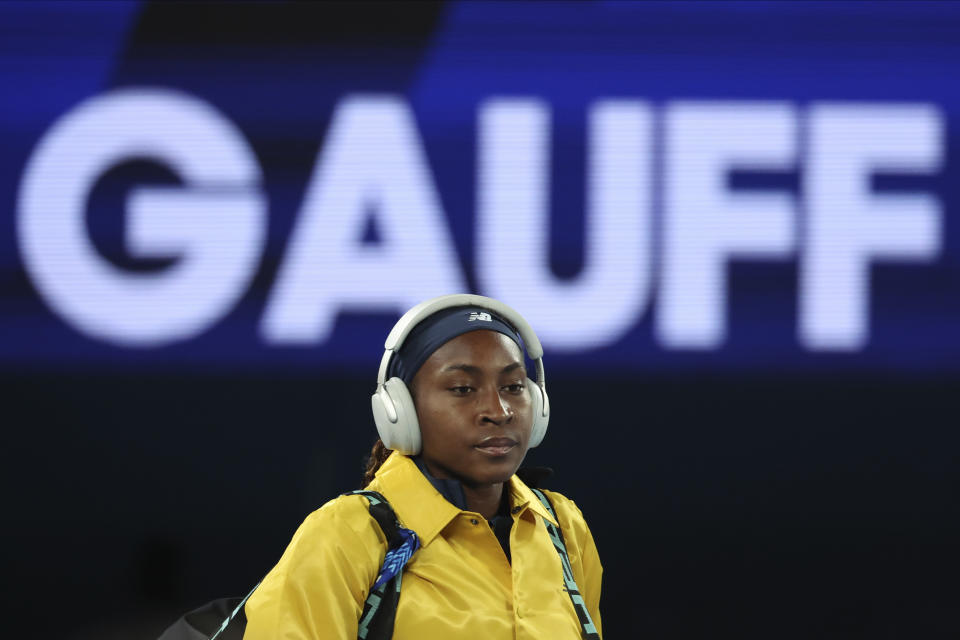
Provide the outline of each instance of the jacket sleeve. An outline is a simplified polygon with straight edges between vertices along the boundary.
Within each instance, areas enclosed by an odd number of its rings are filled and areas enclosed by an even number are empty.
[[[308,517],[298,529],[277,565],[269,573],[245,605],[247,621],[244,640],[311,640],[329,638],[356,638],[358,622],[365,600],[381,566],[386,549],[386,541],[377,523],[369,514],[366,499],[361,496],[343,496],[328,503]]]
[[[601,591],[602,567],[592,534],[580,510],[573,501],[558,493],[546,491],[553,505],[563,534],[575,580],[599,635],[602,637],[601,617],[599,607]]]

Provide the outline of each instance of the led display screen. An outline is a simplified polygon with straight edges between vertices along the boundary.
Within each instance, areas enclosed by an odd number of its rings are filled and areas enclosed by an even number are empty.
[[[0,195],[8,204],[0,253],[4,284],[0,366],[177,369],[370,370],[389,327],[402,311],[428,296],[471,291],[503,300],[524,314],[537,331],[555,370],[694,371],[953,370],[960,361],[960,232],[952,219],[960,181],[955,167],[959,8],[948,4],[665,4],[599,2],[555,4],[452,3],[420,31],[352,38],[349,31],[318,40],[310,25],[292,34],[234,16],[240,31],[218,34],[216,25],[186,24],[175,39],[155,39],[132,28],[141,5],[104,3],[73,9],[20,3],[4,8],[5,42]],[[44,25],[44,37],[26,37],[31,25]]]

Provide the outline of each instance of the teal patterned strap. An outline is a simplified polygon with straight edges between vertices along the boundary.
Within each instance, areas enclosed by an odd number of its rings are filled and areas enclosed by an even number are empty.
[[[562,532],[548,520],[544,518],[545,525],[561,561],[564,580],[564,588],[568,593],[581,626],[582,638],[592,640],[601,640],[582,596],[576,584],[563,538]],[[559,522],[551,503],[543,492],[535,488],[531,488],[542,504],[554,519]]]

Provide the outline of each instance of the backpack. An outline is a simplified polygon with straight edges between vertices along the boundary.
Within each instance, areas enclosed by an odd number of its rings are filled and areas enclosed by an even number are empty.
[[[369,501],[369,512],[379,525],[387,540],[388,546],[382,567],[365,603],[358,625],[358,640],[387,640],[392,637],[395,614],[399,598],[402,576],[402,570],[419,546],[419,540],[414,532],[401,526],[389,502],[380,494],[374,491],[358,490],[343,495],[362,495]],[[186,614],[165,630],[158,640],[241,640],[247,623],[243,606],[259,586],[259,582],[244,598],[224,598],[212,601]]]

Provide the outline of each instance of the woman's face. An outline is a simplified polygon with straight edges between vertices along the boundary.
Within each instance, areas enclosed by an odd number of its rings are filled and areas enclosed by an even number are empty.
[[[432,474],[439,478],[454,478],[471,487],[505,482],[518,468],[527,451],[532,424],[532,408],[521,348],[505,335],[489,330],[477,330],[458,336],[437,349],[419,369],[411,385],[422,436],[422,456]]]

